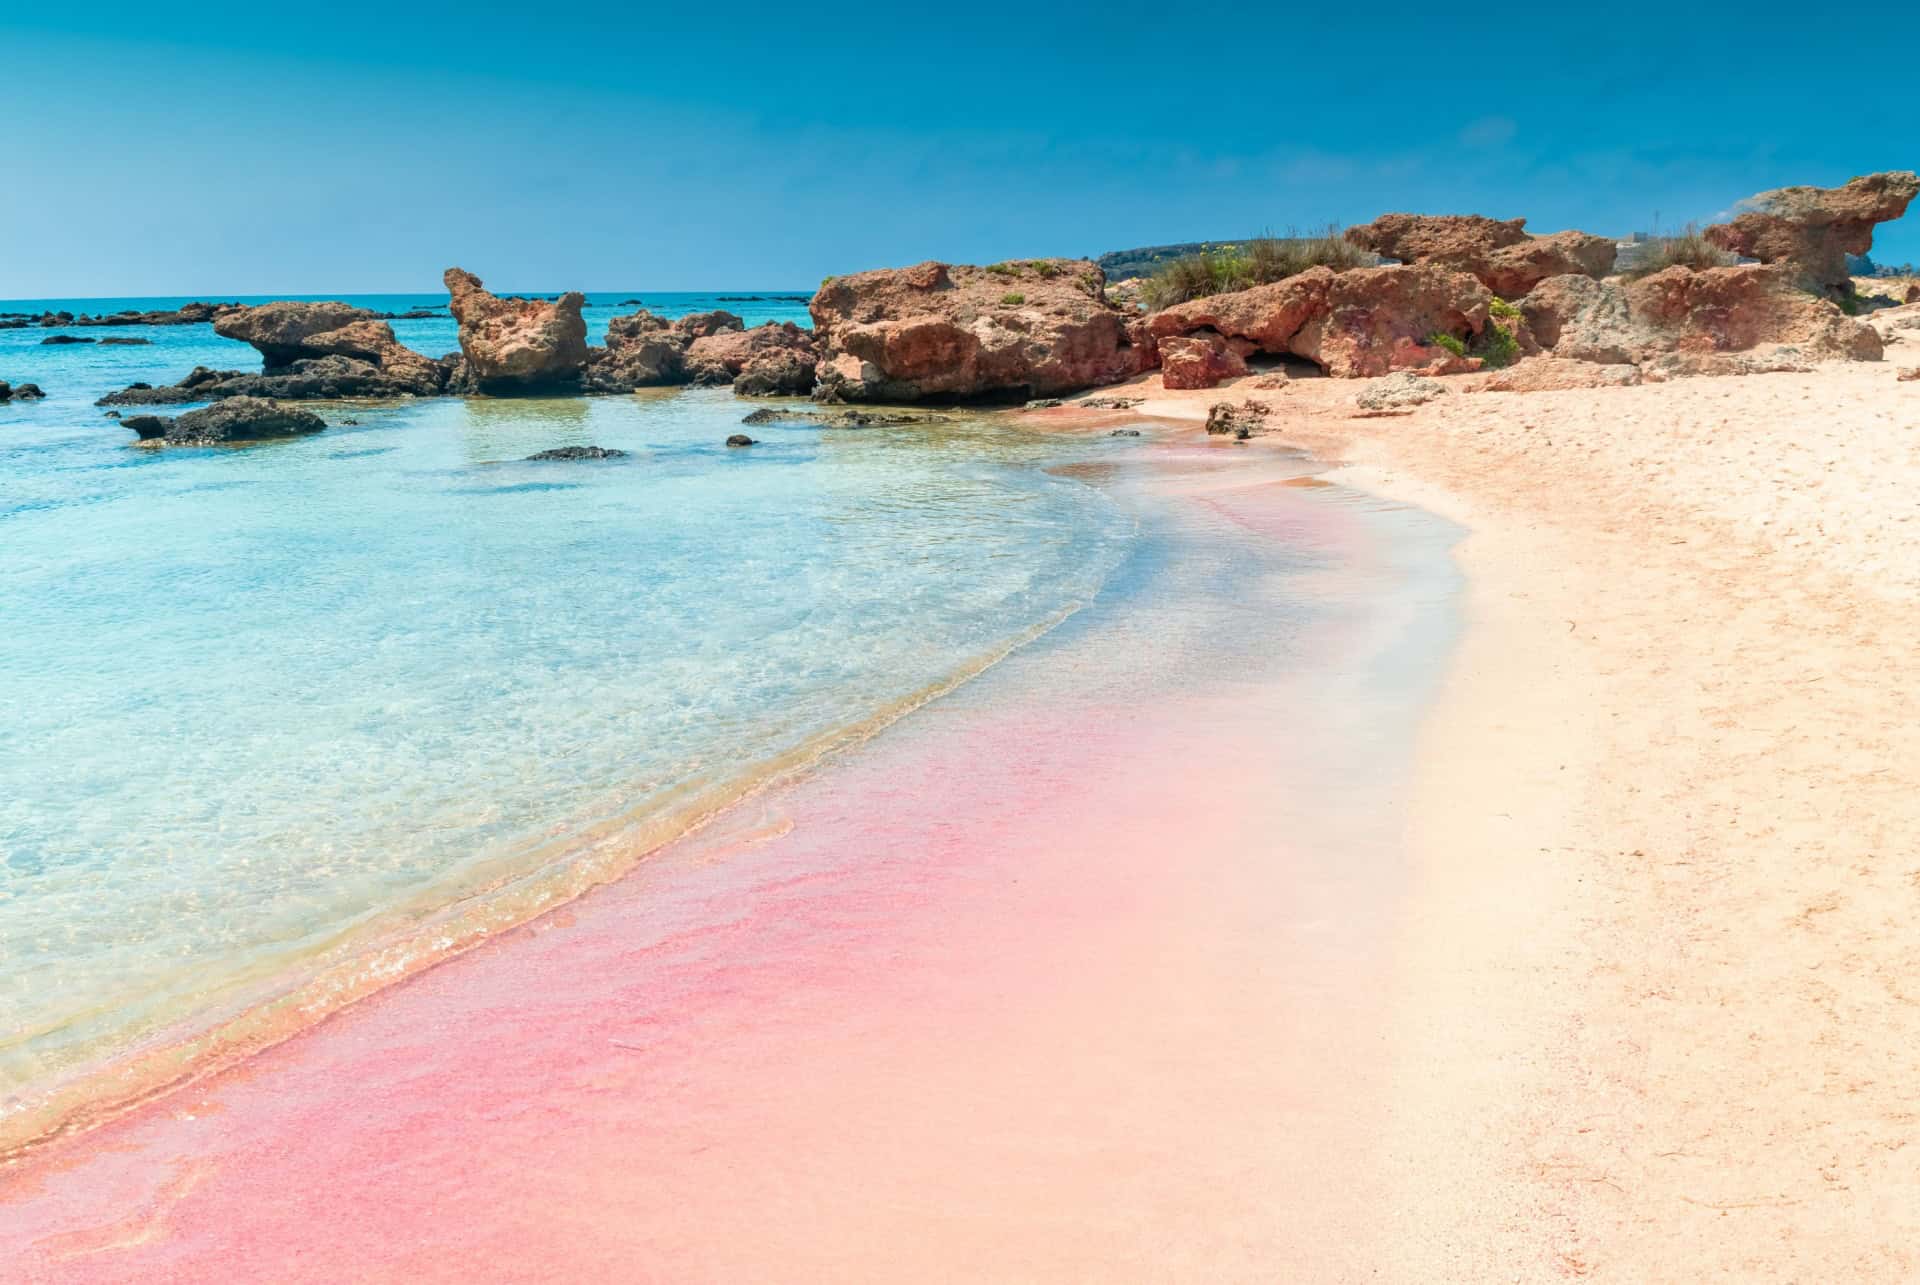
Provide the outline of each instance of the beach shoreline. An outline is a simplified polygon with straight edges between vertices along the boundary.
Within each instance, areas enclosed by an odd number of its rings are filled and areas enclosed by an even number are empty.
[[[1395,980],[1394,1225],[1382,1254],[1392,1279],[1902,1279],[1914,1273],[1920,1178],[1904,1155],[1915,1125],[1904,1095],[1920,1043],[1912,912],[1916,907],[1916,681],[1908,644],[1920,622],[1910,398],[1888,365],[1839,365],[1798,372],[1600,390],[1448,394],[1403,416],[1361,416],[1347,387],[1306,379],[1281,392],[1154,393],[1142,411],[1197,420],[1210,402],[1253,397],[1273,405],[1280,440],[1337,463],[1329,476],[1451,516],[1470,531],[1455,551],[1468,583],[1464,637],[1423,735],[1407,844],[1413,873]]]

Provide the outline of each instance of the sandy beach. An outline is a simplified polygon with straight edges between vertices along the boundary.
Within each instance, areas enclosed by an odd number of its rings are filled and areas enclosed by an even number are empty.
[[[1355,418],[1350,387],[1318,379],[1248,396],[1273,403],[1283,437],[1345,464],[1334,476],[1454,517],[1472,532],[1455,550],[1469,583],[1465,639],[1423,738],[1409,840],[1413,877],[1393,984],[1397,1060],[1386,1148],[1397,1195],[1383,1277],[1400,1280],[1900,1280],[1913,1276],[1920,1193],[1912,1091],[1920,1050],[1916,769],[1920,756],[1913,649],[1920,595],[1918,385],[1895,380],[1912,342],[1890,344],[1887,364],[1623,388],[1535,393],[1472,393],[1473,377],[1409,415]],[[1142,410],[1193,416],[1234,390],[1157,398]]]

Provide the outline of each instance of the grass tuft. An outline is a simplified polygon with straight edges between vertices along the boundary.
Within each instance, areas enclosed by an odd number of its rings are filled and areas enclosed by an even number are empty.
[[[1000,302],[1004,305],[1015,306],[1024,304],[1025,300],[1024,294],[1015,292],[1003,295]]]
[[[1674,267],[1684,267],[1695,271],[1732,265],[1737,261],[1735,256],[1709,243],[1695,224],[1689,224],[1680,235],[1651,241],[1652,248],[1641,260],[1621,274],[1631,279],[1637,279]]]
[[[1159,309],[1207,295],[1225,293],[1282,280],[1320,265],[1338,271],[1374,264],[1373,256],[1346,241],[1337,225],[1329,225],[1321,231],[1304,237],[1293,233],[1283,238],[1263,236],[1239,245],[1229,245],[1170,261],[1143,284],[1140,297],[1150,308]]]

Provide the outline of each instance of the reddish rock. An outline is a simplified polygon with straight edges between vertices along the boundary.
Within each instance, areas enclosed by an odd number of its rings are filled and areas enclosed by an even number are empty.
[[[1243,376],[1249,372],[1244,358],[1218,334],[1203,333],[1184,337],[1171,337],[1160,342],[1159,352],[1164,386],[1169,389],[1200,389],[1211,388],[1226,380]]]
[[[589,357],[585,324],[580,312],[585,300],[579,292],[568,292],[555,301],[496,297],[485,290],[479,278],[457,267],[448,269],[443,278],[451,296],[450,310],[459,324],[459,338],[469,380],[481,391],[510,391],[579,383]]]
[[[1322,266],[1272,284],[1190,301],[1156,313],[1147,320],[1147,332],[1160,341],[1205,329],[1251,342],[1259,352],[1305,357],[1338,378],[1384,375],[1394,368],[1396,354],[1407,354],[1406,340],[1422,346],[1437,332],[1464,338],[1480,333],[1487,324],[1492,297],[1472,276],[1428,265],[1394,266],[1333,271]]]
[[[589,358],[582,375],[582,385],[587,391],[608,393],[631,392],[639,388],[678,385],[688,382],[684,358],[691,341],[685,331],[676,331],[668,321],[642,309],[633,314],[612,318],[608,323],[606,347],[589,349]]]
[[[910,401],[931,398],[1031,399],[1121,381],[1152,365],[1152,349],[1133,340],[1127,314],[1107,303],[1100,269],[1086,261],[1046,259],[979,267],[928,262],[910,268],[882,270],[829,279],[810,302],[818,358],[816,398],[861,401]]]
[[[1211,404],[1204,430],[1211,435],[1230,435],[1242,440],[1266,431],[1272,408],[1264,403],[1250,399],[1238,405],[1224,402]]]
[[[1525,232],[1525,219],[1497,220],[1477,215],[1447,216],[1387,214],[1366,225],[1349,228],[1344,235],[1351,242],[1380,256],[1410,264],[1430,264],[1472,274],[1498,296],[1510,299],[1521,297],[1546,278],[1570,273],[1602,278],[1612,270],[1616,250],[1612,240],[1574,230],[1536,237]]]
[[[725,310],[715,310],[710,312],[690,314],[674,319],[669,328],[692,339],[698,339],[725,333],[745,330],[743,319]]]
[[[1706,240],[1734,254],[1789,268],[1803,284],[1837,297],[1853,293],[1845,262],[1847,254],[1863,255],[1871,249],[1874,225],[1901,217],[1920,190],[1920,176],[1908,170],[1856,177],[1840,188],[1789,187],[1763,193],[1742,203],[1748,209],[1729,222],[1705,229]]]
[[[1792,271],[1757,264],[1697,271],[1678,266],[1630,283],[1566,276],[1547,281],[1523,302],[1523,311],[1536,339],[1557,357],[1600,363],[1643,365],[1676,353],[1699,357],[1787,345],[1805,360],[1837,359],[1878,360],[1882,350],[1881,336],[1870,326],[1845,316],[1835,305],[1799,289]],[[1752,361],[1714,367],[1712,372],[1758,369]]]
[[[811,332],[791,323],[767,323],[749,330],[731,329],[709,333],[693,340],[686,351],[686,368],[691,382],[703,384],[732,384],[742,395],[803,394],[813,389],[813,369],[817,356]]]

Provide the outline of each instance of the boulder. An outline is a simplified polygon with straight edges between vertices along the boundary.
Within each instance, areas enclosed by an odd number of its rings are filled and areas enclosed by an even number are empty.
[[[979,267],[931,262],[828,279],[809,304],[818,352],[815,397],[820,400],[895,401],[984,399],[1022,401],[1120,381],[1152,365],[1151,346],[1134,342],[1126,314],[1106,301],[1101,270],[1085,260],[1044,259]]]
[[[811,333],[790,322],[770,323],[747,330],[731,329],[711,332],[693,339],[686,350],[685,363],[689,379],[696,384],[731,384],[737,394],[748,395],[803,394],[811,391],[814,380],[813,369],[817,356]]]
[[[130,417],[121,421],[122,426],[135,431],[143,441],[154,441],[166,445],[212,445],[298,436],[323,431],[327,425],[317,416],[299,408],[284,407],[265,399],[237,396],[175,418],[146,415]]]
[[[731,448],[748,447],[756,444],[756,440],[745,434],[732,434],[725,440],[725,445]]]
[[[1275,283],[1189,301],[1148,317],[1145,330],[1159,342],[1204,330],[1251,342],[1255,351],[1308,358],[1332,376],[1369,377],[1386,374],[1398,364],[1432,362],[1427,340],[1440,333],[1464,340],[1481,333],[1488,324],[1492,295],[1471,275],[1429,265],[1392,265],[1339,272],[1320,266]]]
[[[1434,379],[1407,371],[1400,371],[1369,382],[1355,397],[1355,405],[1363,415],[1386,415],[1407,413],[1417,406],[1433,400],[1447,392],[1447,387]]]
[[[1249,372],[1243,355],[1216,333],[1204,331],[1193,335],[1165,338],[1158,345],[1164,387],[1171,389],[1210,389],[1227,380],[1243,376]]]
[[[731,331],[741,331],[745,329],[743,319],[725,310],[714,310],[709,312],[686,315],[676,319],[670,324],[670,329],[695,340]]]
[[[37,400],[45,398],[45,392],[35,383],[27,382],[19,385],[12,390],[12,397],[16,400]]]
[[[684,384],[687,380],[684,357],[691,338],[685,331],[675,331],[670,322],[643,309],[633,314],[610,319],[606,346],[591,348],[581,381],[586,391],[610,393],[631,392],[638,388]]]
[[[1271,414],[1271,407],[1258,401],[1248,400],[1238,405],[1224,402],[1211,405],[1205,424],[1205,431],[1212,435],[1230,435],[1242,441],[1257,433],[1265,432],[1267,421]]]
[[[519,392],[580,385],[589,357],[585,324],[581,312],[585,296],[571,291],[552,301],[495,297],[476,276],[454,266],[444,273],[470,385],[481,392]]]
[[[1920,190],[1920,176],[1907,170],[1856,177],[1840,188],[1788,187],[1766,192],[1742,202],[1746,209],[1729,222],[1709,227],[1703,235],[1711,244],[1732,253],[1788,269],[1804,287],[1841,299],[1854,292],[1845,256],[1865,254],[1871,249],[1874,225],[1901,217]]]
[[[1525,219],[1497,220],[1478,215],[1438,216],[1387,214],[1366,225],[1348,228],[1345,239],[1380,256],[1410,264],[1431,264],[1472,274],[1496,295],[1512,300],[1521,296],[1549,277],[1572,274],[1601,278],[1612,270],[1616,247],[1610,239],[1573,230],[1537,237],[1525,232]]]
[[[1556,357],[1606,364],[1646,365],[1676,354],[1697,358],[1788,345],[1800,360],[1848,359],[1877,360],[1882,354],[1882,339],[1872,326],[1845,316],[1835,304],[1802,291],[1792,268],[1742,265],[1701,270],[1674,267],[1630,283],[1565,275],[1546,282],[1522,302],[1522,311],[1536,341]],[[1731,373],[1755,369],[1754,363],[1695,362],[1665,363],[1671,373]]]

